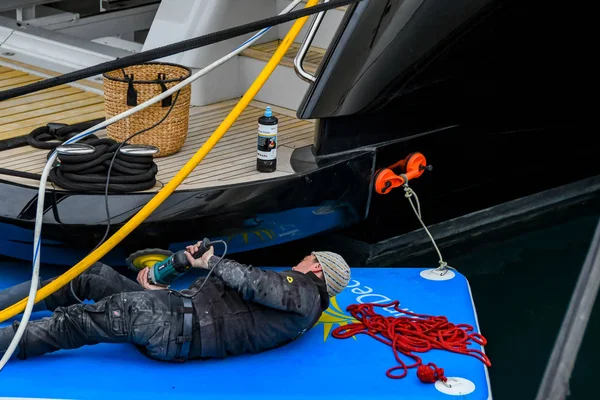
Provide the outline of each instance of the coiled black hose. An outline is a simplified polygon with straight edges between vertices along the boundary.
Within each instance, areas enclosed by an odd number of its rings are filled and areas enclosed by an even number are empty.
[[[59,123],[49,123],[45,126],[39,127],[30,132],[27,138],[27,143],[34,147],[42,149],[53,149],[59,146],[63,142],[80,133],[104,121],[104,118],[97,119],[70,125]],[[99,139],[94,135],[90,135],[79,142],[84,143],[94,139]]]
[[[119,193],[147,190],[155,186],[158,169],[151,155],[145,156],[132,156],[118,152],[120,143],[110,139],[95,139],[85,143],[95,147],[94,152],[86,155],[70,155],[58,154],[58,165],[50,171],[49,178],[53,183],[62,188],[74,191],[96,192],[105,193],[108,170],[111,166],[111,159],[115,156],[112,168],[108,192]]]
[[[122,193],[146,190],[153,188],[156,184],[156,176],[158,168],[151,155],[145,156],[132,156],[118,152],[123,144],[111,139],[100,139],[94,135],[90,135],[78,141],[95,147],[94,152],[86,155],[59,155],[57,160],[49,175],[49,180],[56,185],[64,189],[92,193]],[[72,137],[103,121],[103,118],[70,125],[55,123],[50,123],[45,126],[34,129],[27,137],[27,143],[34,147],[42,149],[50,149],[47,158],[51,156],[55,148]],[[1,168],[0,174],[39,180],[41,175]],[[158,123],[153,126],[136,133],[136,135],[155,127]],[[172,106],[160,122],[171,112]],[[111,174],[110,179],[106,178],[110,169]],[[107,180],[109,184],[107,189]]]

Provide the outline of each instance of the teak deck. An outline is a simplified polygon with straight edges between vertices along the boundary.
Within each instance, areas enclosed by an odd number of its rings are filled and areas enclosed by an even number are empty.
[[[246,109],[221,140],[180,186],[181,190],[225,185],[273,178],[292,174],[290,160],[292,149],[313,144],[314,122],[295,118],[293,111],[274,107],[273,112],[279,118],[278,149],[278,171],[271,173],[261,173],[256,170],[257,121],[264,111],[266,104],[254,101]],[[0,102],[0,140],[26,135],[34,129],[50,122],[60,122],[70,124],[104,117],[104,96],[81,89],[68,86],[62,86]],[[169,181],[204,143],[217,128],[239,99],[234,99],[201,107],[191,107],[188,136],[182,149],[175,154],[154,159],[158,165],[157,186],[150,191],[157,190]],[[0,168],[41,174],[49,151],[25,146],[0,152]],[[0,66],[0,91],[44,78],[21,71]],[[37,187],[38,181],[0,174],[0,179]],[[105,131],[100,131],[96,136],[105,137]]]

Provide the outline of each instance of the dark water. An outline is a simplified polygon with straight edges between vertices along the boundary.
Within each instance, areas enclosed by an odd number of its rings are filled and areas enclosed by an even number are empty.
[[[483,335],[488,339],[486,351],[491,360],[490,376],[494,400],[522,400],[535,398],[547,363],[585,258],[600,214],[600,208],[576,208],[539,220],[532,226],[490,239],[481,239],[468,245],[445,251],[445,260],[469,278]],[[595,339],[600,333],[600,313],[597,301],[583,341],[571,380],[571,394],[567,399],[585,399],[596,398],[594,385],[600,344]],[[316,244],[314,239],[247,254],[236,255],[236,260],[262,265],[293,265]],[[435,265],[437,259],[432,255],[411,262],[411,266]],[[23,268],[31,268],[28,264],[23,263]],[[0,259],[0,268],[4,262]]]
[[[548,361],[584,261],[600,215],[600,198],[558,211],[553,211],[537,219],[501,232],[494,232],[457,247],[441,250],[445,260],[467,277],[471,286],[483,335],[488,339],[486,351],[493,365],[489,370],[494,400],[518,400],[535,399]],[[570,382],[571,393],[568,400],[597,398],[594,380],[598,368],[596,359],[600,353],[600,344],[594,339],[600,335],[600,302],[596,301]],[[277,248],[240,256],[246,261],[255,263],[260,259],[272,259],[281,265],[292,263],[319,244],[319,238]],[[432,254],[397,264],[422,267],[437,265],[436,255]]]
[[[488,340],[487,352],[492,362],[492,366],[489,371],[494,399],[535,399],[547,363],[566,311],[598,220],[598,216],[586,216],[552,226],[515,236],[507,240],[482,246],[451,261],[458,270],[470,271],[466,275],[470,281],[482,331]],[[590,399],[595,391],[592,386],[597,367],[597,356],[600,351],[600,346],[595,339],[600,333],[600,315],[597,303],[589,322],[571,381],[571,399]]]

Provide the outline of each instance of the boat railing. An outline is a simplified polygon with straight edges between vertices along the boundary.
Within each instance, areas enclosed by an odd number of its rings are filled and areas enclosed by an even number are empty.
[[[316,81],[316,76],[306,71],[303,66],[303,62],[308,51],[314,39],[323,19],[325,15],[325,11],[318,13],[315,18],[314,18],[305,38],[302,43],[294,60],[294,69],[298,77],[309,83],[312,83]],[[324,0],[324,3],[327,3],[331,0]]]

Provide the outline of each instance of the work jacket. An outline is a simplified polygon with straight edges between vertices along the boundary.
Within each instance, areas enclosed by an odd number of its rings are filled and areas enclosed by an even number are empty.
[[[291,270],[279,272],[247,266],[228,259],[222,259],[200,292],[193,297],[195,332],[190,353],[190,358],[219,358],[246,353],[256,353],[281,346],[295,339],[315,325],[322,313],[329,305],[329,298],[324,281],[311,272],[305,274]],[[204,280],[199,279],[190,286],[190,292],[196,292]],[[215,266],[220,259],[213,255],[208,262],[209,269]]]

